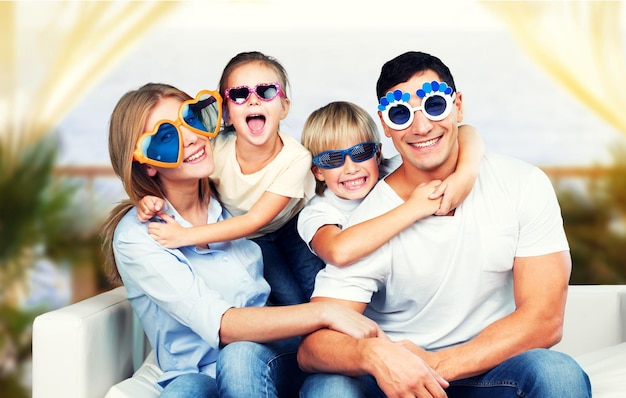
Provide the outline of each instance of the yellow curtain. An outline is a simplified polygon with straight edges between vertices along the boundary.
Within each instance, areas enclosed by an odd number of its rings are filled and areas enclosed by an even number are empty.
[[[23,2],[0,2],[0,138],[3,150],[0,156],[5,158],[15,153],[22,143],[34,140],[51,131],[97,81],[158,19],[175,6],[177,2],[133,1],[85,1]]]
[[[621,20],[622,10],[622,1],[480,1],[484,6],[504,21],[514,38],[527,53],[556,80],[587,106],[622,133],[626,134],[626,75],[625,52]]]

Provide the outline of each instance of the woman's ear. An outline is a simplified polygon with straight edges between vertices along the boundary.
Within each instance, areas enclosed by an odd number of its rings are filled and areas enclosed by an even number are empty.
[[[324,175],[323,174],[320,169],[320,168],[315,165],[314,164],[311,168],[311,170],[316,180],[321,181],[325,181]]]
[[[156,169],[153,167],[147,164],[145,164],[141,166],[145,169],[144,170],[149,177],[155,177],[157,174],[158,173]]]

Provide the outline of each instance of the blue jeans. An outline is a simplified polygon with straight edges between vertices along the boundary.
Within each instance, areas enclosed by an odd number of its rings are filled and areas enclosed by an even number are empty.
[[[163,390],[160,396],[162,398],[214,398],[218,397],[218,393],[217,384],[215,379],[203,373],[188,373],[179,376],[169,382]]]
[[[316,275],[325,265],[323,261],[313,254],[297,232],[297,225],[298,213],[277,231],[251,239],[261,247],[264,265],[264,276],[271,288],[269,302],[276,305],[290,305],[308,302],[312,294]]]
[[[285,398],[298,396],[298,392],[306,375],[298,366],[296,356],[300,338],[296,337],[271,343],[237,342],[227,345],[220,353],[217,363],[217,382],[220,397],[236,397],[247,398],[278,397]]]
[[[486,373],[473,377],[451,382],[446,391],[449,398],[504,398],[513,397],[554,398],[576,398],[591,397],[591,388],[589,378],[579,365],[570,357],[559,352],[536,348],[509,359]],[[385,396],[372,376],[365,376],[354,378],[336,375],[317,374],[308,377],[301,390],[301,398],[325,397],[332,396],[354,398],[384,398]]]

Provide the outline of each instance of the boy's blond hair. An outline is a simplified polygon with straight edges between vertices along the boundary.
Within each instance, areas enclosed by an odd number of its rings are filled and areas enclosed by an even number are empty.
[[[324,151],[345,149],[349,146],[348,142],[369,142],[380,143],[380,136],[376,122],[364,109],[353,103],[345,101],[336,101],[318,109],[311,113],[304,124],[301,139],[303,146],[309,150],[313,157]],[[316,180],[316,193],[321,196],[327,185],[322,181]]]

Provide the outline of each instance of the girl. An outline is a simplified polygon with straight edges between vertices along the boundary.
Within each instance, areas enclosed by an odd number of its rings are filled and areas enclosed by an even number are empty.
[[[271,287],[271,303],[282,305],[296,304],[308,301],[312,292],[315,276],[325,264],[310,251],[297,232],[296,226],[299,212],[314,194],[315,179],[310,172],[311,155],[297,140],[279,130],[279,124],[288,114],[290,101],[287,95],[288,81],[286,71],[277,60],[258,52],[244,52],[232,58],[225,68],[219,83],[220,94],[225,98],[225,119],[230,131],[222,133],[214,140],[215,170],[210,177],[221,202],[234,217],[223,222],[191,228],[183,228],[167,216],[163,216],[164,223],[149,223],[149,233],[156,241],[169,248],[196,245],[247,237],[260,245],[263,254],[264,275]],[[163,203],[158,198],[150,197],[141,202],[140,221],[147,221],[162,209]]]
[[[295,358],[299,336],[326,327],[342,331],[356,337],[374,337],[380,334],[378,327],[366,318],[342,306],[332,306],[310,303],[286,307],[265,307],[270,288],[262,276],[261,254],[257,245],[245,239],[214,242],[208,247],[185,246],[178,249],[166,249],[150,238],[146,224],[138,221],[134,202],[147,195],[165,198],[168,207],[162,214],[186,227],[220,223],[230,219],[230,215],[213,196],[208,177],[215,168],[210,138],[219,130],[221,99],[218,93],[203,92],[194,100],[176,88],[161,84],[148,84],[135,91],[128,92],[120,99],[111,116],[109,134],[109,152],[114,171],[119,176],[130,199],[121,203],[113,210],[104,227],[103,235],[109,276],[125,284],[128,298],[150,341],[163,374],[158,381],[163,397],[198,396],[210,397],[223,396],[257,397],[296,393],[303,378]]]
[[[312,170],[317,182],[316,191],[318,195],[310,201],[302,212],[298,221],[298,232],[311,249],[327,263],[339,266],[345,266],[373,252],[405,228],[422,218],[435,214],[444,215],[463,201],[472,188],[477,176],[479,164],[483,154],[483,142],[473,127],[465,125],[459,128],[460,151],[459,166],[455,173],[442,182],[434,181],[416,188],[409,200],[393,210],[378,217],[343,230],[349,216],[378,181],[398,166],[398,157],[382,160],[380,138],[376,124],[365,110],[350,102],[333,102],[312,113],[305,122],[302,135],[302,144],[314,155]]]

